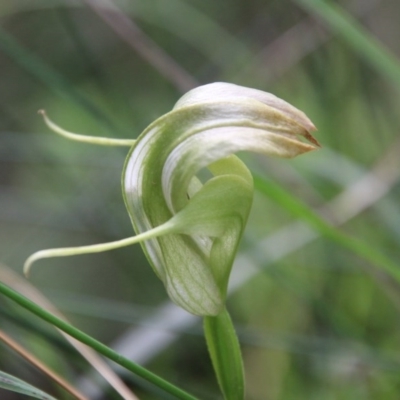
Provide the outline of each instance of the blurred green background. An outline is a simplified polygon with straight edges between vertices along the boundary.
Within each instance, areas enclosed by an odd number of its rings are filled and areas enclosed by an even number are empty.
[[[323,149],[294,160],[268,159],[249,154],[240,155],[257,175],[265,177],[281,186],[339,228],[395,261],[400,258],[400,138],[400,65],[395,56],[400,54],[400,2],[393,0],[314,1],[208,0],[131,0],[123,1],[1,0],[0,7],[0,278],[4,283],[8,267],[20,275],[24,261],[32,252],[45,248],[73,246],[111,241],[132,235],[132,228],[121,196],[120,177],[127,150],[72,143],[49,132],[36,111],[42,108],[65,129],[85,134],[135,139],[150,122],[169,110],[183,93],[199,84],[226,81],[271,92],[305,111],[318,128],[317,137]],[[293,217],[292,207],[280,205],[257,190],[252,212],[232,278],[233,288],[228,304],[242,344],[249,400],[314,400],[400,399],[400,285],[370,262],[328,239]],[[202,399],[221,399],[201,331],[201,322],[170,306],[164,288],[147,263],[139,245],[102,254],[40,261],[34,268],[30,280],[77,326]],[[0,328],[77,386],[90,367],[52,328],[0,296]],[[0,370],[13,374],[64,400],[70,397],[4,345],[0,343]],[[127,374],[123,379],[141,399],[168,398],[143,382]],[[117,399],[121,398],[97,376],[90,399]],[[14,400],[22,397],[0,389],[0,399]]]

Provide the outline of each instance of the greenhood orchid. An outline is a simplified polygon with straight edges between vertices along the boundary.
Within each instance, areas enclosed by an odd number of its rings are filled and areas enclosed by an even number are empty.
[[[233,154],[239,151],[248,151],[288,158],[316,149],[319,145],[310,133],[315,127],[305,114],[272,94],[227,83],[214,83],[195,88],[183,96],[171,111],[153,122],[135,141],[95,138],[70,133],[57,126],[45,116],[46,123],[55,131],[73,139],[102,144],[131,146],[123,171],[122,182],[123,194],[128,212],[137,236],[110,243],[72,248],[43,250],[32,255],[25,264],[25,274],[36,259],[104,251],[140,242],[156,274],[163,282],[170,297],[174,302],[193,314],[204,316],[218,315],[224,307],[228,281],[238,244],[244,230],[252,202],[253,190],[252,176],[244,164]],[[204,183],[196,175],[203,167],[211,171],[212,177]],[[299,140],[302,135],[309,143]]]

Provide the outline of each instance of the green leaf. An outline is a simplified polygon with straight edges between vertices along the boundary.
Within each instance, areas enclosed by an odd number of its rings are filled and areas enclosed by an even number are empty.
[[[29,396],[39,399],[46,400],[56,400],[55,398],[38,389],[22,380],[4,372],[0,370],[0,388],[15,392]]]

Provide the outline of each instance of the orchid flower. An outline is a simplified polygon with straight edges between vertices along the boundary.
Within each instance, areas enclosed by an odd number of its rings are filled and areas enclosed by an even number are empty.
[[[137,235],[129,238],[110,243],[72,248],[53,249],[40,251],[28,258],[24,268],[26,274],[34,261],[43,258],[99,252],[133,244],[140,243],[157,276],[162,280],[171,300],[191,313],[205,317],[215,317],[223,314],[229,277],[239,242],[246,224],[253,198],[253,183],[250,171],[234,153],[241,151],[250,151],[267,155],[290,158],[315,149],[320,146],[310,133],[315,127],[305,114],[272,94],[227,83],[212,83],[191,90],[178,101],[172,110],[155,121],[134,141],[88,137],[68,132],[57,126],[44,114],[48,126],[56,132],[72,139],[100,144],[131,146],[123,171],[122,182],[123,194],[128,212]],[[212,176],[205,183],[198,177],[198,173],[206,168]],[[207,327],[210,336],[213,329],[212,324]],[[211,355],[213,345],[208,341]],[[221,385],[223,378],[218,376]]]

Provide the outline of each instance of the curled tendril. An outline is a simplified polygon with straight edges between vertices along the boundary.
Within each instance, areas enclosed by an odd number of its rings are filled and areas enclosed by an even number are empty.
[[[100,144],[131,146],[124,168],[122,178],[123,194],[129,215],[137,235],[133,237],[110,243],[72,248],[44,250],[34,254],[27,260],[24,269],[27,274],[32,263],[41,258],[72,255],[108,250],[140,242],[154,271],[163,282],[170,297],[174,302],[193,314],[204,316],[214,316],[220,314],[224,307],[228,281],[235,254],[247,220],[253,198],[253,184],[250,172],[234,154],[239,151],[248,151],[289,158],[315,149],[320,146],[310,133],[316,128],[305,114],[272,94],[227,83],[214,83],[191,90],[178,101],[172,111],[157,119],[134,141],[119,141],[114,139],[92,138],[67,132],[53,123],[45,116],[47,124],[56,132],[73,139]],[[199,171],[205,168],[209,170],[212,177],[203,183],[198,176]],[[305,138],[309,143],[302,141],[300,137]]]

